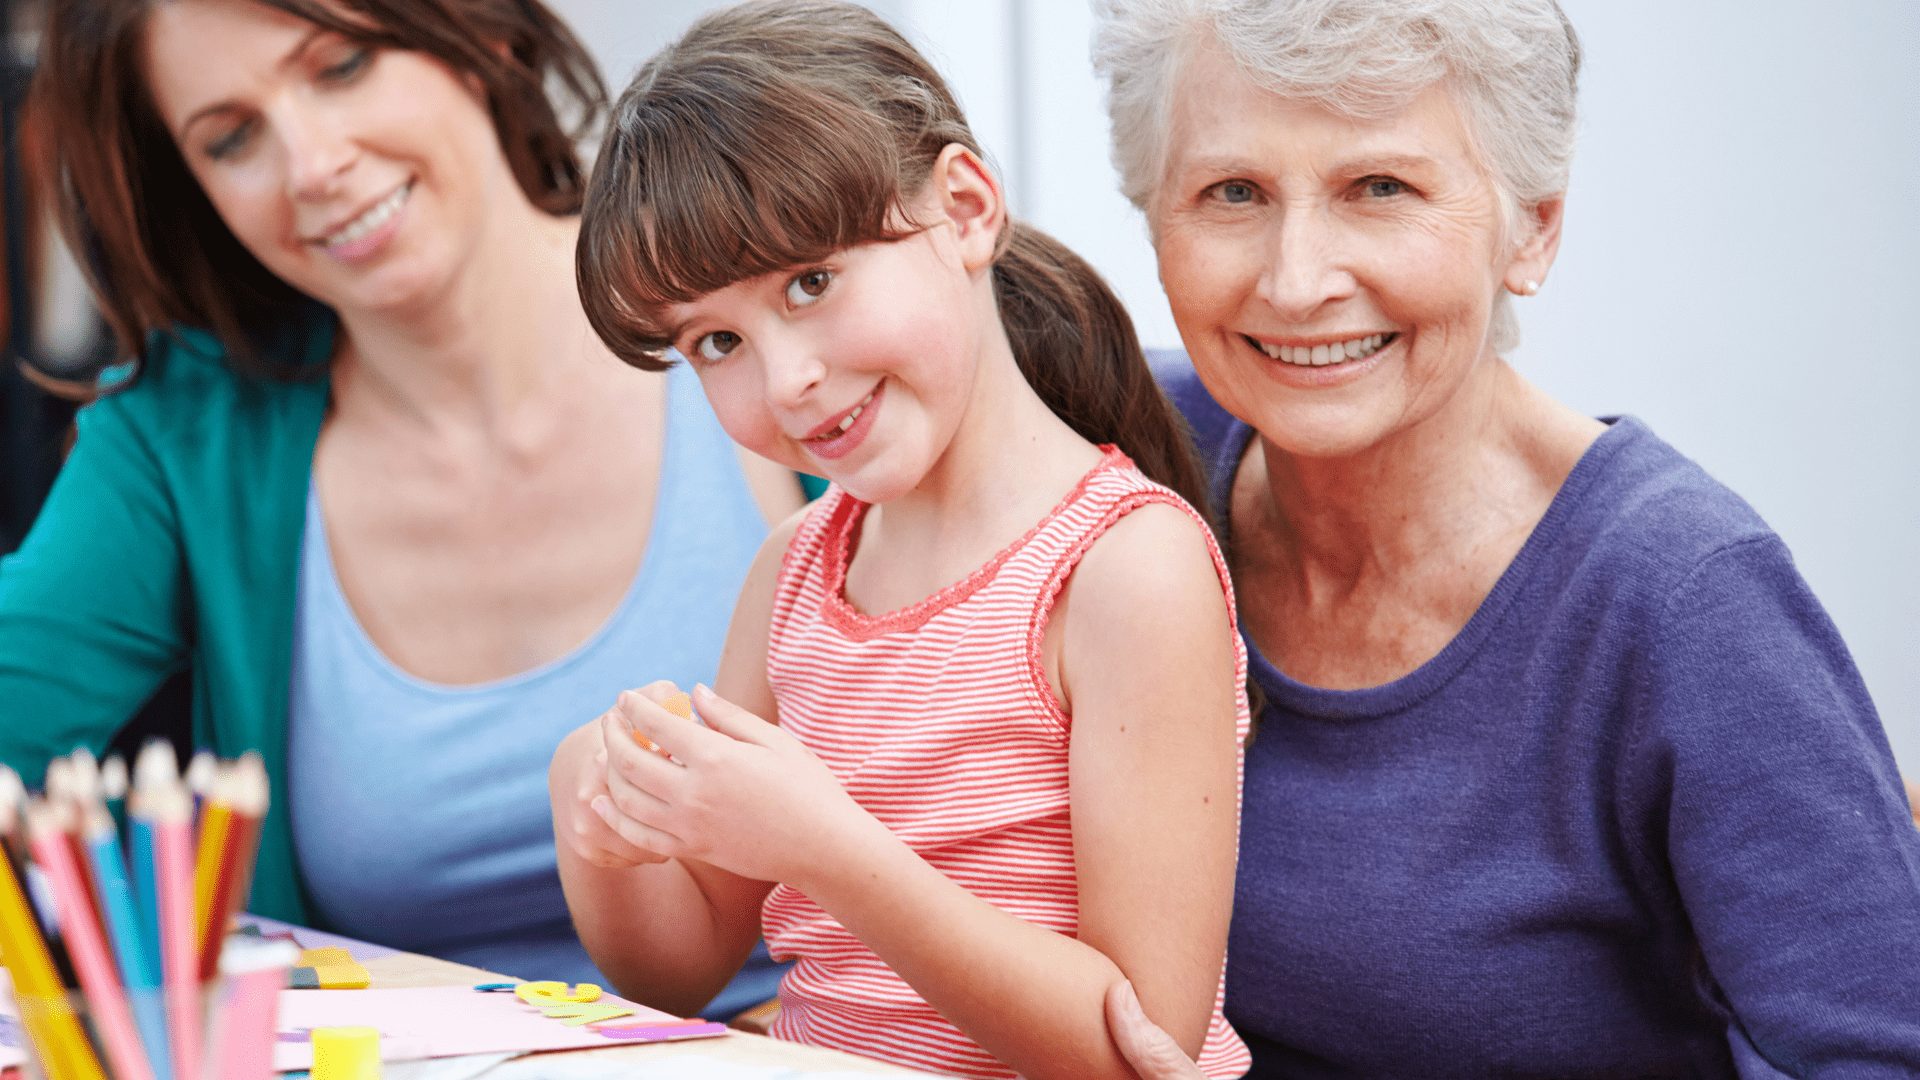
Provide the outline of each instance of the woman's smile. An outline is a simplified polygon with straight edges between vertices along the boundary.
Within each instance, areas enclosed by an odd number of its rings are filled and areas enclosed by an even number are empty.
[[[1250,344],[1264,352],[1270,358],[1297,367],[1324,367],[1369,358],[1398,338],[1399,334],[1388,332],[1327,341],[1289,344],[1262,340],[1251,335],[1244,335]]]
[[[390,193],[344,224],[327,230],[307,241],[322,248],[335,258],[345,262],[355,262],[371,254],[385,244],[400,228],[402,212],[416,181],[411,177]]]

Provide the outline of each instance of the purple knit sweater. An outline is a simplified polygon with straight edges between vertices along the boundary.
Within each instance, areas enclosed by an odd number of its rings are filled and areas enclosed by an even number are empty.
[[[1334,692],[1293,681],[1250,647],[1251,674],[1268,698],[1247,757],[1241,855],[1228,962],[1227,1013],[1254,1051],[1253,1077],[1920,1077],[1920,845],[1880,721],[1844,645],[1781,543],[1749,506],[1633,419],[1621,418],[1587,450],[1523,548],[1458,637],[1417,671],[1379,688]],[[1168,389],[1194,429],[1229,544],[1223,496],[1252,434],[1187,373],[1168,376]]]

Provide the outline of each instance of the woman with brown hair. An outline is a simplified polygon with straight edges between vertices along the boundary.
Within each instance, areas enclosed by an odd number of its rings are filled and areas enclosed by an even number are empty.
[[[51,7],[36,102],[70,241],[90,256],[101,301],[134,365],[131,379],[82,415],[77,446],[34,531],[0,572],[0,757],[32,778],[48,757],[82,743],[97,750],[170,672],[192,670],[195,738],[224,754],[263,753],[278,796],[264,832],[251,910],[532,978],[594,979],[560,896],[542,781],[554,744],[642,671],[711,680],[729,606],[769,520],[800,505],[792,473],[735,452],[688,376],[637,371],[614,359],[586,324],[572,270],[583,177],[573,141],[604,109],[604,91],[584,51],[557,18],[528,0],[62,0]]]

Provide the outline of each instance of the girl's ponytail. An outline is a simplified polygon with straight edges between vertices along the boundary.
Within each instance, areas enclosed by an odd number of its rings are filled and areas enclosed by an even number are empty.
[[[1179,494],[1203,515],[1208,514],[1209,496],[1185,424],[1153,379],[1127,311],[1097,271],[1060,242],[1022,222],[1009,221],[1005,249],[994,265],[995,293],[1002,321],[1023,376],[1047,405],[1082,436],[1097,444],[1114,444],[1130,456],[1145,475]]]

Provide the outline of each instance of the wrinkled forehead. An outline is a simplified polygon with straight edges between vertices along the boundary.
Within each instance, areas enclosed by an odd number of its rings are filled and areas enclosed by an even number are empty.
[[[1164,183],[1196,171],[1274,175],[1292,171],[1346,170],[1362,162],[1376,162],[1380,171],[1393,172],[1395,166],[1421,161],[1477,168],[1477,156],[1463,113],[1449,85],[1443,82],[1414,91],[1372,97],[1374,107],[1359,111],[1326,96],[1296,97],[1277,91],[1251,73],[1222,48],[1195,49],[1173,84],[1166,133]]]

